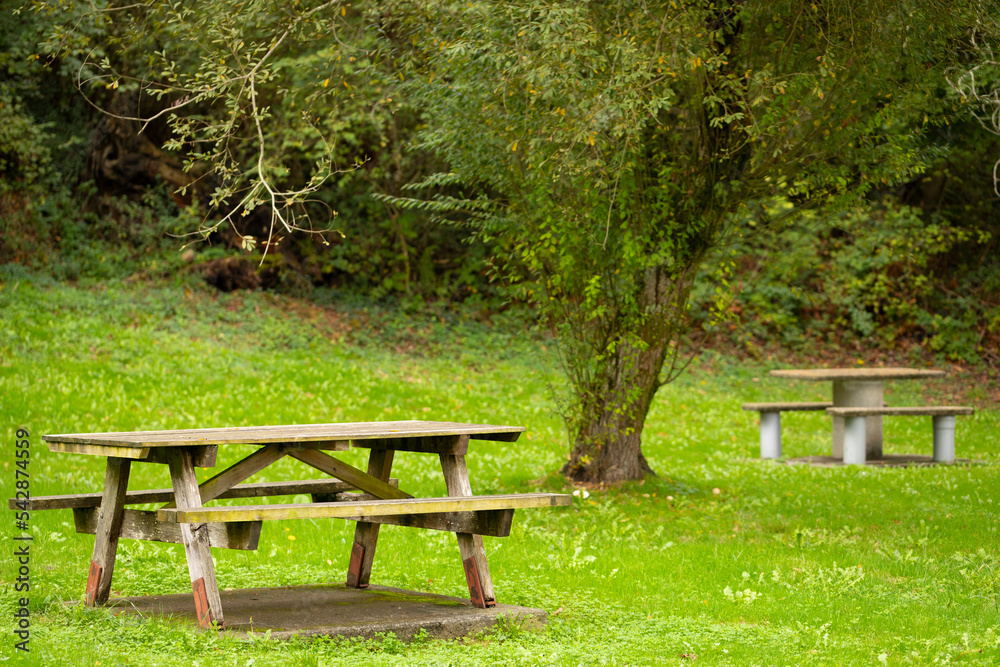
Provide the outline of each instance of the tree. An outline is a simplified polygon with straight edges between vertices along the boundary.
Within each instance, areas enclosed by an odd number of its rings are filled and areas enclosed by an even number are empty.
[[[498,247],[495,274],[536,307],[555,332],[571,389],[565,412],[574,447],[563,472],[577,481],[614,483],[651,473],[641,449],[642,426],[657,389],[679,372],[693,278],[707,256],[736,235],[778,227],[808,208],[857,205],[871,188],[910,177],[926,163],[921,130],[943,117],[923,110],[948,107],[938,73],[967,44],[968,27],[997,20],[974,0],[817,0],[685,0],[564,3],[553,0],[382,0],[349,10],[365,20],[346,40],[341,27],[349,6],[341,2],[276,4],[204,0],[195,8],[151,1],[126,6],[134,40],[148,39],[148,29],[169,33],[173,50],[150,48],[159,67],[147,92],[170,101],[161,113],[171,117],[176,137],[170,146],[186,152],[190,164],[209,164],[220,179],[215,204],[238,194],[239,208],[268,207],[273,223],[293,227],[284,212],[304,203],[335,169],[318,123],[351,88],[339,58],[376,33],[382,47],[365,48],[362,76],[380,80],[369,103],[376,107],[391,102],[390,80],[425,114],[423,144],[446,160],[450,169],[413,186],[450,192],[386,199],[458,219]],[[277,118],[301,131],[319,157],[319,167],[292,183],[282,158],[288,144],[270,141]],[[281,58],[289,50],[308,53],[312,67],[294,88],[283,86]],[[193,39],[201,51],[189,57],[180,46]],[[293,123],[291,105],[304,110]],[[107,85],[121,80],[105,71]]]
[[[207,239],[257,254],[261,284],[289,289],[347,283],[378,296],[391,292],[454,299],[484,293],[483,258],[489,250],[481,243],[469,249],[466,230],[433,223],[425,213],[399,209],[371,198],[371,193],[398,194],[400,186],[441,169],[432,154],[409,147],[414,129],[423,122],[418,111],[398,95],[398,74],[392,61],[374,62],[380,16],[376,3],[332,1],[299,3],[201,1],[179,5],[158,0],[135,3],[36,2],[20,13],[50,25],[49,39],[36,47],[46,65],[61,61],[74,76],[84,98],[105,114],[90,143],[89,171],[101,193],[144,190],[151,178],[167,180],[177,201],[204,224],[190,229],[193,240]],[[226,263],[253,271],[251,262]]]
[[[1000,136],[1000,57],[997,53],[994,19],[997,7],[992,7],[992,16],[987,11],[987,7],[983,7],[970,29],[969,44],[969,57],[964,67],[958,66],[949,72],[948,83],[960,97],[963,104],[968,102],[972,107],[972,116],[985,131]],[[993,165],[994,193],[1000,198],[1000,157]]]
[[[615,483],[652,472],[640,449],[644,421],[657,389],[678,371],[693,277],[708,253],[736,235],[776,226],[807,208],[858,204],[871,188],[909,177],[923,167],[922,126],[942,120],[925,116],[925,109],[941,106],[940,68],[964,37],[975,3],[879,0],[802,2],[774,1],[564,3],[551,1],[460,2],[440,1],[397,5],[426,75],[410,86],[430,120],[424,139],[449,162],[452,179],[491,194],[489,200],[436,198],[440,210],[462,211],[482,238],[496,238],[504,252],[495,266],[536,306],[555,331],[572,391],[567,418],[575,445],[563,472],[577,481]]]

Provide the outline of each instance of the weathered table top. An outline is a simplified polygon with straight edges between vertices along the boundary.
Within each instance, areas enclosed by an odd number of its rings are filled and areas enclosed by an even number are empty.
[[[467,435],[473,439],[513,442],[524,431],[525,427],[411,420],[404,421],[290,425],[153,431],[42,435],[46,443],[58,443],[120,447],[130,449],[140,448],[230,444],[253,444],[329,442]]]
[[[880,368],[838,368],[816,369],[782,369],[770,371],[770,375],[775,377],[813,381],[836,381],[841,380],[874,381],[910,379],[921,379],[944,376],[946,371],[934,369],[917,369],[901,367],[882,367]]]

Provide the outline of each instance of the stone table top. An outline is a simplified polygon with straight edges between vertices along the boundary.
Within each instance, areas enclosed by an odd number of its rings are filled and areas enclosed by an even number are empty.
[[[816,369],[782,369],[770,371],[770,375],[775,377],[813,381],[832,381],[841,380],[874,381],[910,379],[922,379],[945,376],[945,371],[936,369],[919,369],[899,367],[883,367],[879,368],[838,368]]]

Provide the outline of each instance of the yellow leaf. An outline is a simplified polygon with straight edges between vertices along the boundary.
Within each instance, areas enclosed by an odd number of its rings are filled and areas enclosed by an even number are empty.
[[[519,142],[515,141],[512,146],[511,150],[513,151],[511,152],[516,152],[518,144],[518,143]]]
[[[329,82],[329,78],[326,78],[322,84],[323,87],[327,87]]]
[[[341,9],[341,15],[344,16],[346,15],[346,7],[342,6]]]

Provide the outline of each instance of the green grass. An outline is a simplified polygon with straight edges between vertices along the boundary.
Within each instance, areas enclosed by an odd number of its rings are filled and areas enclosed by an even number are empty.
[[[712,356],[660,392],[646,425],[643,447],[659,478],[610,490],[591,490],[571,508],[518,512],[510,538],[485,540],[499,600],[549,610],[548,628],[530,633],[509,622],[491,634],[459,642],[419,641],[240,641],[153,618],[126,618],[60,603],[81,598],[94,537],[74,534],[69,510],[32,513],[31,665],[408,665],[419,664],[596,665],[699,664],[766,665],[997,664],[1000,660],[1000,412],[990,407],[958,421],[958,453],[983,465],[889,470],[787,466],[758,460],[756,415],[739,410],[744,400],[823,399],[826,386],[767,379],[766,369]],[[101,460],[47,452],[39,437],[45,433],[419,418],[526,425],[529,432],[514,445],[476,441],[468,459],[474,488],[481,493],[567,489],[556,474],[568,446],[549,391],[561,382],[543,342],[527,333],[414,317],[405,355],[394,352],[382,319],[358,320],[348,339],[332,340],[327,321],[300,304],[262,294],[219,295],[191,284],[92,284],[73,287],[7,271],[0,286],[0,422],[5,498],[13,492],[14,430],[31,429],[31,490],[34,495],[95,491],[103,483]],[[266,523],[257,552],[216,551],[217,574],[222,588],[343,581],[354,524],[331,520]],[[467,590],[452,535],[389,527],[382,530],[372,583],[465,597]],[[182,547],[124,540],[120,546],[114,581],[115,596],[190,592]],[[829,448],[829,423],[822,414],[804,413],[784,419],[784,445],[788,455],[822,454]],[[402,485],[420,495],[444,495],[435,457],[402,454],[393,468]],[[0,660],[25,661],[13,651],[14,561],[9,555],[0,560]],[[931,427],[924,419],[885,419],[889,451],[930,453]],[[890,384],[888,400],[902,405],[951,386],[946,381]],[[133,488],[169,486],[164,466],[136,464],[131,475]],[[285,461],[265,471],[265,479],[289,475],[294,462]],[[235,461],[250,450],[220,451],[220,465]],[[6,546],[15,529],[11,512],[2,523]],[[348,460],[361,465],[363,453],[348,452]]]

